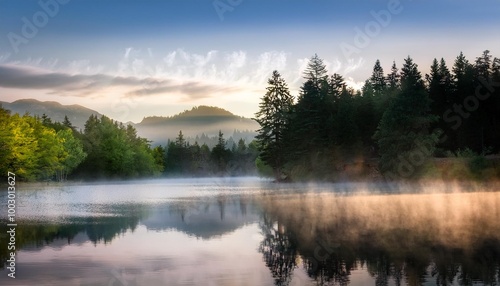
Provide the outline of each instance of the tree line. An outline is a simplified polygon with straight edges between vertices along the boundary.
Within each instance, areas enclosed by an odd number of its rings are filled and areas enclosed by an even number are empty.
[[[329,178],[343,163],[359,158],[370,158],[379,157],[379,170],[387,178],[413,178],[421,176],[425,171],[431,157],[444,157],[467,153],[484,155],[500,151],[500,59],[494,58],[487,49],[471,64],[461,52],[450,71],[444,59],[434,59],[429,74],[422,76],[417,65],[410,56],[405,59],[400,70],[394,61],[390,71],[386,75],[378,59],[375,63],[371,77],[365,81],[363,88],[358,91],[348,87],[343,77],[336,73],[329,75],[323,60],[316,55],[311,58],[304,73],[304,82],[297,97],[292,96],[285,81],[278,71],[274,71],[268,81],[267,93],[262,97],[255,120],[260,124],[257,137],[261,160],[272,168],[277,179],[283,180],[295,177]]]
[[[237,143],[228,144],[220,131],[215,146],[210,149],[207,144],[188,143],[180,130],[178,137],[164,146],[152,147],[150,141],[137,135],[136,129],[131,125],[126,126],[105,116],[91,115],[85,124],[84,129],[79,131],[73,126],[67,116],[62,123],[53,121],[45,115],[41,117],[37,116],[13,114],[0,106],[0,172],[5,175],[9,171],[15,173],[20,180],[29,181],[66,181],[69,175],[74,179],[115,179],[180,175],[187,176],[233,175],[256,174],[255,161],[259,152],[255,142],[247,144],[242,138]],[[266,167],[261,163],[261,168],[265,173]]]
[[[258,147],[255,140],[247,145],[244,139],[240,138],[237,143],[233,142],[228,142],[224,137],[223,133],[219,131],[216,144],[211,150],[206,143],[199,145],[197,140],[191,145],[186,139],[180,130],[178,135],[173,141],[169,141],[166,147],[164,160],[165,174],[170,175],[204,176],[215,175],[244,175],[255,174],[259,171],[265,174],[269,171],[262,162],[256,161],[259,154]]]
[[[62,123],[53,124],[46,116],[42,118],[27,115],[21,116],[18,114],[11,115],[9,111],[0,106],[0,171],[4,176],[8,172],[14,172],[18,178],[25,180],[45,180],[53,178],[60,180],[65,180],[68,174],[72,172],[86,157],[81,141],[75,133],[67,119]]]
[[[131,178],[174,174],[196,176],[271,173],[279,180],[300,178],[329,179],[341,172],[344,163],[361,158],[379,158],[379,170],[387,178],[410,178],[422,176],[425,172],[430,158],[456,156],[467,154],[484,155],[500,152],[500,59],[493,58],[487,50],[470,63],[461,52],[450,70],[443,59],[433,61],[429,74],[422,76],[412,58],[408,56],[400,69],[393,63],[390,72],[385,74],[380,61],[376,61],[371,76],[359,91],[349,88],[341,74],[329,75],[323,60],[316,55],[311,58],[304,74],[304,82],[296,99],[290,92],[286,82],[278,71],[274,71],[268,81],[267,93],[262,97],[255,120],[261,125],[255,141],[247,143],[243,140],[228,142],[220,131],[214,147],[196,142],[191,145],[180,131],[177,137],[165,146],[152,147],[151,142],[138,136],[134,126],[126,126],[105,116],[90,116],[83,130],[78,131],[67,118],[61,123],[51,121],[47,116],[13,115],[7,110],[0,107],[0,173],[14,172],[22,180],[66,180],[69,174],[76,178]]]
[[[42,117],[26,114],[22,116],[18,114],[11,115],[9,110],[0,107],[0,164],[0,172],[5,175],[9,171],[15,173],[20,180],[29,181],[65,181],[70,174],[75,178],[126,178],[159,175],[163,169],[162,161],[159,157],[158,150],[150,147],[150,142],[136,135],[136,130],[131,125],[125,126],[105,116],[98,118],[94,115],[90,116],[83,131],[77,131],[66,115],[63,122],[54,122],[44,114]]]

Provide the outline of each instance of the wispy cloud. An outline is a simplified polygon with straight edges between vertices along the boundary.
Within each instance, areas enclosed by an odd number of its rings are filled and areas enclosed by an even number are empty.
[[[105,74],[72,74],[60,72],[54,72],[33,67],[6,64],[0,66],[0,86],[5,88],[28,89],[36,89],[47,90],[50,94],[78,96],[91,96],[109,88],[124,87],[131,91],[125,92],[123,96],[143,96],[164,95],[170,93],[182,94],[189,99],[196,99],[210,97],[227,91],[237,92],[239,88],[207,83],[193,80],[184,82],[173,79],[163,78],[145,77],[141,78],[133,76],[113,76]]]
[[[347,61],[347,65],[343,73],[346,75],[352,72],[357,70],[359,68],[364,66],[366,62],[365,61],[361,56],[360,58],[356,59],[350,59]]]
[[[260,94],[264,92],[269,78],[273,70],[278,70],[288,82],[293,93],[297,92],[303,81],[303,72],[309,62],[309,58],[293,59],[293,54],[282,51],[267,51],[251,56],[242,50],[223,52],[212,50],[202,54],[192,53],[179,49],[161,54],[149,48],[141,50],[130,47],[124,49],[119,61],[112,67],[101,65],[92,65],[91,61],[85,59],[62,62],[55,59],[31,59],[21,62],[0,62],[0,87],[13,89],[36,90],[46,94],[66,97],[71,96],[83,98],[161,98],[171,98],[175,102],[215,98],[219,99],[242,100],[257,102]],[[354,72],[366,63],[363,59],[347,62],[342,62],[336,58],[324,60],[330,74],[336,72],[347,74]],[[347,85],[357,88],[361,86],[351,78],[346,78]],[[156,58],[151,56],[157,54]]]

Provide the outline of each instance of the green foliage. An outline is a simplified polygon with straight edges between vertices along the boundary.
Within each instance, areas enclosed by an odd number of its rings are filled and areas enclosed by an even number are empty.
[[[401,79],[401,90],[393,102],[384,113],[374,137],[377,141],[379,147],[380,159],[380,168],[383,173],[389,173],[396,177],[403,178],[416,177],[419,173],[419,169],[424,166],[429,157],[433,154],[438,134],[429,134],[428,129],[429,125],[438,118],[429,113],[430,106],[430,101],[422,80],[421,75],[412,59],[409,56],[406,60],[402,70]]]
[[[335,117],[334,134],[336,145],[347,147],[348,146],[354,146],[359,139],[358,132],[358,127],[356,123],[355,118],[356,113],[352,93],[349,92],[344,88],[339,98],[338,111]]]
[[[455,156],[458,158],[471,158],[477,156],[478,156],[478,154],[469,148],[464,148],[466,149],[460,149],[455,152]]]
[[[494,58],[487,49],[471,64],[461,52],[450,71],[443,59],[433,61],[424,81],[416,65],[409,56],[400,71],[394,61],[389,73],[385,75],[380,61],[376,61],[371,75],[360,92],[349,89],[341,74],[329,75],[323,60],[316,55],[311,58],[304,74],[304,80],[295,104],[285,81],[277,71],[273,72],[255,118],[260,126],[256,140],[247,144],[237,135],[226,139],[220,130],[218,137],[202,136],[190,141],[182,132],[164,147],[151,148],[148,140],[139,137],[133,126],[125,126],[106,117],[89,116],[82,134],[76,130],[66,116],[62,123],[52,121],[46,114],[39,117],[13,115],[0,107],[0,172],[14,171],[23,180],[65,179],[70,174],[86,177],[123,178],[158,175],[162,172],[167,175],[231,175],[252,174],[257,170],[266,174],[272,168],[275,178],[334,179],[344,178],[351,167],[369,158],[371,165],[380,154],[380,171],[389,177],[400,179],[430,176],[432,172],[459,177],[478,178],[498,176],[498,167],[486,154],[500,152],[500,59]],[[201,106],[167,119],[187,127],[199,122],[219,128],[227,119],[236,117],[223,109]],[[449,172],[435,164],[434,156],[442,157],[452,154],[457,163],[452,164]],[[143,123],[154,125],[163,124],[164,118],[146,118]],[[449,158],[442,158],[441,164],[446,165]]]
[[[255,174],[256,171],[254,161],[258,154],[258,150],[253,141],[247,146],[243,139],[239,140],[238,145],[234,145],[233,151],[227,148],[227,141],[223,138],[223,133],[219,131],[217,143],[212,150],[205,144],[200,146],[197,141],[192,145],[186,144],[181,130],[174,142],[169,142],[164,158],[165,175],[170,176],[214,176],[227,175],[231,176]]]
[[[7,110],[0,108],[0,124],[1,128],[0,139],[0,151],[1,153],[0,170],[4,175],[7,171],[14,172],[22,180],[65,180],[68,173],[72,171],[83,159],[87,155],[83,152],[81,142],[73,136],[73,131],[60,124],[52,123],[49,117],[44,116],[41,118],[25,115],[21,117],[17,114],[11,116]]]
[[[255,165],[257,170],[259,174],[260,175],[264,177],[269,177],[271,178],[275,176],[275,174],[273,168],[268,165],[264,162],[260,156],[255,159]]]
[[[255,120],[259,123],[261,127],[258,131],[257,139],[260,147],[262,161],[269,165],[274,171],[278,180],[283,172],[283,167],[285,162],[284,141],[285,132],[289,119],[289,115],[293,102],[293,98],[290,94],[289,90],[285,81],[277,71],[273,71],[272,75],[268,82],[267,92],[261,100]],[[317,73],[310,72],[312,75]],[[319,75],[322,72],[318,71]]]
[[[211,154],[211,158],[214,165],[216,167],[217,173],[224,174],[227,170],[227,166],[229,161],[231,157],[231,151],[226,148],[226,142],[223,136],[223,134],[219,129],[218,141],[217,145],[212,149]]]
[[[481,174],[481,172],[485,170],[491,166],[490,162],[483,156],[479,155],[480,156],[474,156],[473,159],[472,157],[468,163],[469,170],[473,173],[471,174],[477,175]]]
[[[68,175],[86,158],[87,154],[83,150],[83,145],[80,140],[79,140],[73,136],[73,132],[69,129],[57,131],[57,136],[62,143],[64,148],[64,150],[60,156],[60,158],[62,165],[57,172],[56,176],[58,181],[62,181],[66,180]]]
[[[159,174],[163,167],[157,164],[159,159],[155,157],[153,150],[150,147],[149,141],[138,136],[135,128],[130,125],[125,126],[103,115],[100,119],[93,115],[91,115],[86,123],[83,135],[84,150],[88,155],[78,169],[80,175],[85,177],[100,178],[125,178],[149,176],[154,176]]]
[[[326,67],[321,58],[320,59],[316,53],[310,60],[306,69],[304,72],[304,77],[307,81],[311,81],[315,86],[319,88],[326,80],[327,78],[327,71]]]
[[[15,172],[17,176],[24,180],[31,180],[36,179],[39,155],[37,156],[36,151],[38,148],[38,142],[34,132],[34,130],[30,123],[27,115],[22,117],[17,114],[4,117],[6,129],[5,130],[5,134],[2,134],[3,140],[3,152],[6,156],[2,158],[2,174],[6,174],[8,171]]]
[[[461,149],[455,152],[455,157],[459,159],[465,160],[467,169],[463,174],[473,178],[480,179],[485,171],[493,166],[492,162],[486,158],[484,154],[479,154],[475,152],[469,148]]]

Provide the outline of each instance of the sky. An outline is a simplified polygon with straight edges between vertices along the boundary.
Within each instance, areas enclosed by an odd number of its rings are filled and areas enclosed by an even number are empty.
[[[411,56],[423,74],[427,73],[434,58],[444,58],[450,68],[461,50],[471,63],[487,48],[495,58],[500,56],[500,0],[354,0],[350,1],[304,0],[155,0],[132,1],[128,0],[0,0],[0,101],[12,101],[25,98],[33,98],[43,101],[57,101],[63,104],[79,104],[96,110],[117,120],[138,122],[147,116],[168,116],[199,105],[210,105],[224,108],[240,116],[253,117],[273,70],[278,70],[287,82],[293,95],[298,96],[307,62],[315,53],[324,60],[330,74],[337,73],[344,77],[349,86],[359,90],[370,75],[375,62],[378,58],[387,74],[394,60],[399,68],[407,56]]]

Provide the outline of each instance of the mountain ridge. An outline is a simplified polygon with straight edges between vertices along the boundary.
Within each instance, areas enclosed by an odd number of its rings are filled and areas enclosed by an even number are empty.
[[[0,101],[0,104],[5,108],[9,110],[13,113],[17,113],[21,115],[28,113],[32,115],[41,116],[44,114],[56,122],[63,122],[65,116],[67,116],[74,126],[80,129],[83,129],[85,123],[92,114],[100,117],[102,114],[97,111],[91,109],[81,105],[76,104],[68,105],[64,105],[56,101],[42,101],[32,98],[27,99],[21,99],[11,102]]]
[[[152,116],[146,117],[139,123],[135,125],[139,135],[151,140],[156,144],[167,144],[169,139],[174,139],[181,130],[186,137],[194,137],[203,133],[210,136],[217,136],[219,131],[223,132],[226,138],[230,135],[235,133],[236,130],[245,131],[252,130],[249,132],[245,132],[246,136],[241,137],[249,143],[256,134],[252,134],[258,129],[258,125],[254,120],[236,115],[222,108],[211,106],[201,105],[168,117],[160,116]],[[240,138],[232,138],[237,141]],[[157,132],[161,130],[164,132]]]
[[[254,138],[253,131],[258,130],[258,124],[252,119],[236,115],[225,109],[214,106],[201,105],[187,109],[182,112],[169,116],[145,116],[141,122],[137,123],[127,122],[123,124],[131,124],[136,128],[138,135],[152,141],[154,145],[166,144],[169,139],[174,139],[182,129],[184,136],[189,136],[194,137],[198,135],[205,134],[209,136],[216,136],[219,130],[223,132],[226,139],[237,130],[242,131],[251,131],[245,133],[244,139],[248,142]],[[74,126],[83,130],[85,123],[92,113],[99,117],[104,115],[96,111],[78,104],[64,105],[56,101],[42,101],[32,98],[27,99],[22,99],[11,102],[0,102],[3,107],[21,115],[27,112],[32,115],[41,116],[45,114],[54,121],[61,122],[64,120],[66,114]]]

